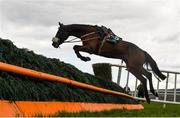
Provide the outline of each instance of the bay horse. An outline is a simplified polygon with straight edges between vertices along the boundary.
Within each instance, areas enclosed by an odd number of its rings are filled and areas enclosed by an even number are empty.
[[[57,48],[68,39],[69,36],[74,36],[78,38],[79,38],[82,43],[82,45],[74,45],[74,47],[73,48],[78,58],[79,58],[84,61],[90,61],[90,57],[85,57],[80,54],[80,50],[82,52],[86,52],[90,54],[93,54],[109,58],[121,59],[126,63],[127,69],[130,73],[131,73],[138,79],[139,79],[143,86],[144,91],[146,100],[149,104],[151,102],[150,101],[147,88],[147,82],[146,78],[149,80],[150,90],[154,96],[158,97],[158,95],[155,91],[153,87],[152,78],[152,74],[145,69],[143,67],[144,64],[149,64],[151,67],[153,72],[162,80],[163,80],[167,77],[166,76],[162,74],[153,58],[145,51],[139,48],[139,47],[132,43],[125,41],[121,40],[116,44],[114,45],[103,40],[102,39],[99,32],[102,32],[102,28],[98,26],[87,25],[77,24],[64,25],[61,23],[59,23],[59,28],[55,36],[52,41],[53,41],[52,45],[56,48]]]

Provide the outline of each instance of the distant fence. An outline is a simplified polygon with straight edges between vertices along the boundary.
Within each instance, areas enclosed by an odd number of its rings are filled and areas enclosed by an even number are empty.
[[[166,81],[165,88],[163,89],[159,89],[159,80],[157,83],[156,91],[158,92],[161,97],[163,94],[163,100],[158,98],[155,98],[151,100],[153,101],[165,103],[167,103],[180,104],[180,101],[177,101],[177,96],[180,95],[179,91],[177,94],[177,76],[180,75],[180,72],[170,71],[165,70],[161,70],[162,73],[166,74],[167,78],[164,80]],[[121,64],[122,65],[112,64],[110,65],[113,67],[118,67],[118,73],[117,80],[117,84],[120,85],[122,70],[122,68],[126,68],[127,67]],[[169,77],[170,73],[172,75],[174,75],[174,87],[175,88],[171,89],[171,91],[168,91],[168,87]],[[146,99],[138,98],[137,95],[137,85],[138,81],[136,77],[135,86],[135,90],[130,93],[137,99],[145,100]],[[129,73],[127,70],[126,86],[125,88],[128,88],[129,78]],[[173,96],[173,100],[169,101],[171,100],[167,100],[167,96],[169,96],[169,94],[172,98]],[[152,70],[147,68],[148,71],[152,71]]]

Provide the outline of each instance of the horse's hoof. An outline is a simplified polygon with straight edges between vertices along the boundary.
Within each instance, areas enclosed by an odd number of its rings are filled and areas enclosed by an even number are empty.
[[[86,61],[90,61],[91,59],[88,57],[86,57]]]
[[[82,60],[86,62],[87,61],[88,61],[92,60],[88,57],[82,57],[81,60]]]

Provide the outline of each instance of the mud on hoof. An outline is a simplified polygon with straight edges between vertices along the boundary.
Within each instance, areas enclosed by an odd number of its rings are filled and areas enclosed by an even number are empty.
[[[86,62],[86,61],[90,61],[91,59],[88,57],[81,57],[80,59]]]

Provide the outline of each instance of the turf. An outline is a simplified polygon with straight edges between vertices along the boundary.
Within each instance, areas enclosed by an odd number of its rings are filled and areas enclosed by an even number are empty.
[[[106,94],[90,90],[80,88],[65,84],[47,81],[41,81],[34,78],[28,77],[23,76],[6,72],[0,71],[0,99],[10,100],[13,101],[21,100],[42,101],[64,101],[87,102],[110,103],[138,103],[134,99],[126,98],[115,95]],[[52,74],[63,77],[67,77],[67,78],[88,84],[93,85],[104,88],[121,92],[124,92],[122,88],[115,83],[112,82],[107,79],[98,78],[94,76],[87,73],[82,72],[72,65],[53,58],[48,58],[42,55],[38,55],[34,53],[34,52],[24,48],[22,49],[17,48],[13,43],[9,40],[0,39],[0,61],[3,62],[35,70]]]
[[[161,103],[157,103],[151,102],[151,104],[143,103],[142,103],[145,108],[143,109],[145,110],[130,110],[132,111],[124,110],[117,110],[117,109],[109,111],[97,112],[88,112],[72,113],[66,113],[64,112],[58,113],[52,116],[61,117],[59,116],[64,117],[180,117],[180,105],[168,104],[166,104],[166,108],[163,108],[163,104]]]

